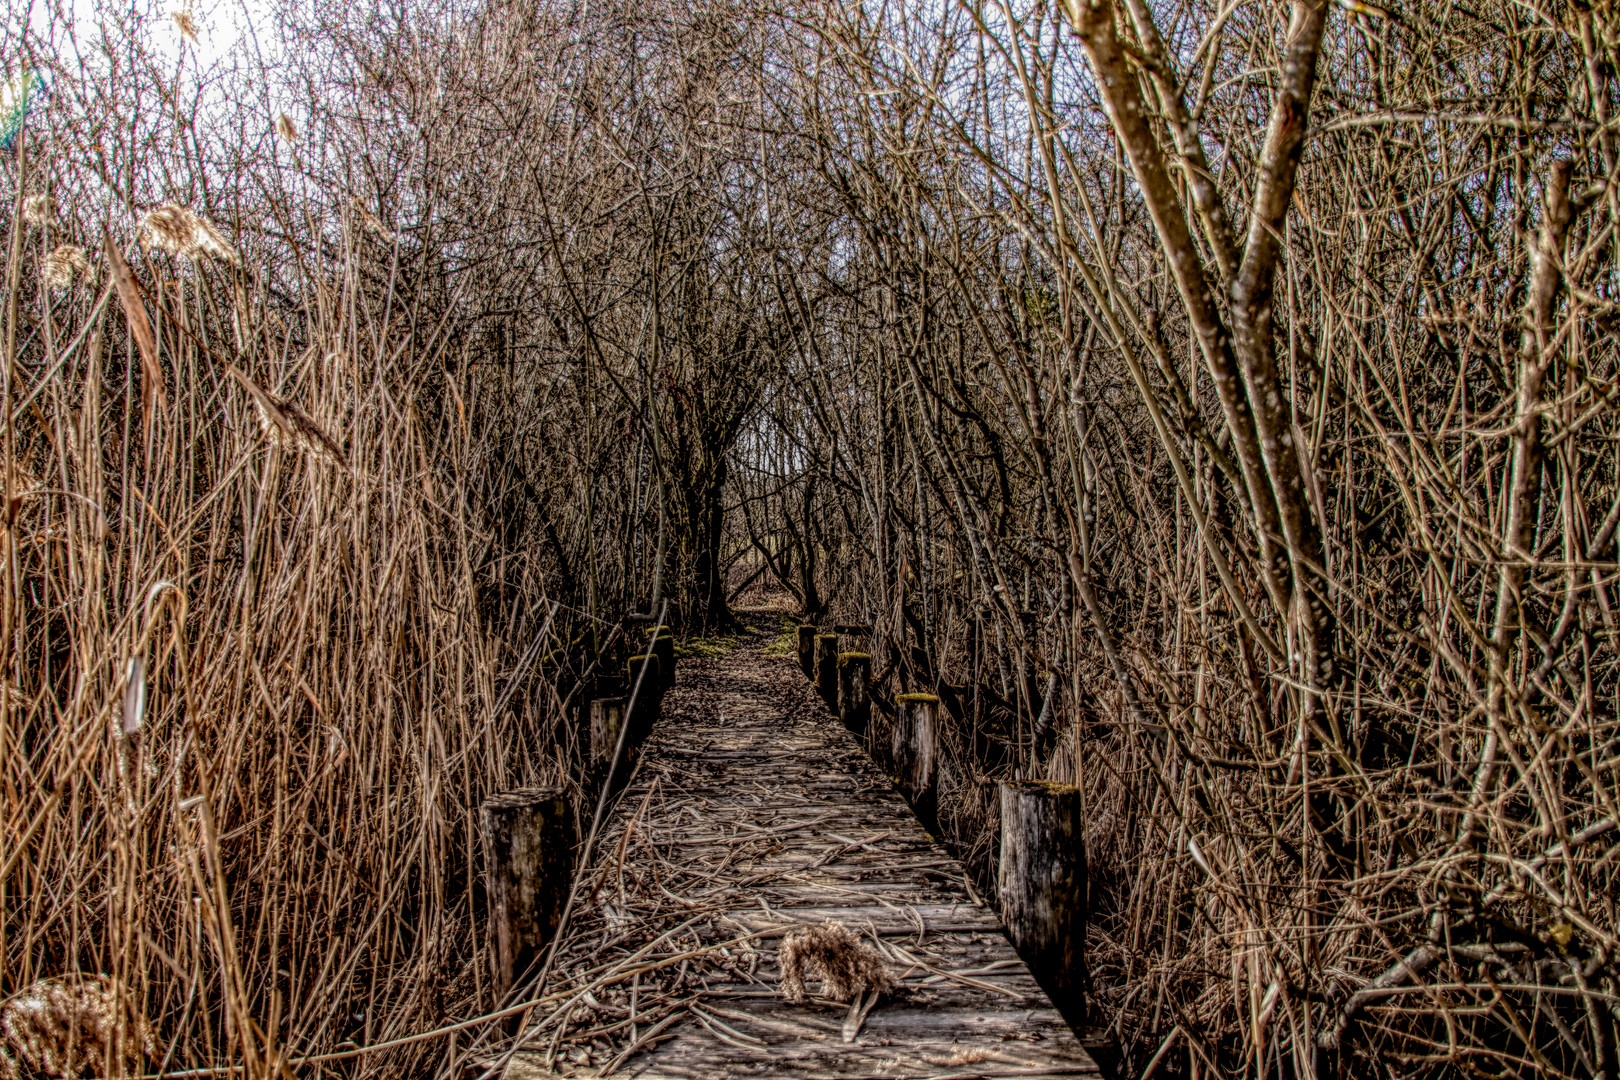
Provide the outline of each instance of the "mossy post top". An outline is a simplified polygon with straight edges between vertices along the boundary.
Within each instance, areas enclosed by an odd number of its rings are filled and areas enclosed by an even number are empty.
[[[897,695],[895,701],[903,703],[932,703],[937,704],[939,700],[938,696],[933,694],[920,693],[908,693]]]
[[[1013,791],[1046,794],[1056,796],[1076,793],[1082,790],[1076,785],[1045,779],[1023,779],[1023,780],[1002,781],[1003,786]]]
[[[846,652],[839,654],[838,659],[841,664],[848,661],[864,660],[870,662],[871,658],[870,654],[859,652]]]

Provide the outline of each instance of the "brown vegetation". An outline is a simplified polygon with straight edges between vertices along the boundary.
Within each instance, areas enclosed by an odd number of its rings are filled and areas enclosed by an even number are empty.
[[[818,978],[824,995],[842,1003],[867,990],[882,991],[891,988],[892,981],[882,956],[871,946],[863,943],[848,927],[835,921],[789,930],[783,937],[779,952],[781,990],[789,1003],[802,1003],[806,993],[805,977]]]
[[[0,998],[50,979],[104,976],[148,1019],[167,1067],[418,1075],[454,1059],[454,1033],[386,1045],[489,1012],[474,807],[489,790],[586,780],[574,713],[624,659],[620,615],[670,602],[684,628],[728,627],[730,590],[771,580],[811,616],[870,623],[879,705],[903,689],[938,690],[949,716],[940,826],[982,875],[990,865],[996,777],[1050,777],[1086,791],[1094,1013],[1137,1067],[1166,1072],[1615,1075],[1620,738],[1614,589],[1620,502],[1614,325],[1620,198],[1615,124],[1620,18],[1606,1],[1492,0],[1470,5],[1184,0],[752,5],[319,5],[286,14],[282,40],[205,65],[197,44],[220,32],[190,8],[174,15],[174,55],[141,23],[8,18],[0,52],[54,76],[4,163],[3,608],[0,612]]]

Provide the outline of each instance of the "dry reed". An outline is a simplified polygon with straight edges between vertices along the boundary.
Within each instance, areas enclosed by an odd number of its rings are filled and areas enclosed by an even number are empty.
[[[41,277],[46,287],[55,289],[68,288],[76,281],[90,278],[92,271],[87,255],[83,249],[74,244],[61,244],[51,251],[42,264]]]
[[[788,1003],[801,1004],[806,996],[806,977],[817,978],[822,982],[822,995],[843,1003],[864,992],[889,990],[893,982],[882,956],[841,923],[829,922],[789,930],[783,937],[779,953],[781,992]]]
[[[241,260],[236,251],[216,226],[187,207],[172,203],[166,203],[145,214],[140,223],[141,244],[148,248],[191,259],[206,255],[237,264]]]

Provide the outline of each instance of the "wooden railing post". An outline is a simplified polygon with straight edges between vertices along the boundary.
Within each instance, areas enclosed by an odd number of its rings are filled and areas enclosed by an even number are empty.
[[[590,734],[591,760],[594,765],[604,765],[609,762],[618,743],[620,731],[625,718],[624,714],[627,701],[624,697],[594,699],[590,704]]]
[[[649,653],[657,658],[659,666],[660,688],[666,690],[673,687],[676,667],[674,653],[674,640],[671,632],[667,626],[657,626],[651,633],[649,648]]]
[[[629,741],[636,746],[649,734],[660,713],[663,699],[670,680],[664,675],[662,663],[656,654],[632,656],[627,662],[627,694],[634,694],[633,704],[626,703],[629,710],[626,720],[630,727]],[[646,666],[646,675],[642,678],[639,694],[635,690],[642,666]]]
[[[812,624],[802,624],[797,627],[797,653],[800,665],[807,679],[814,680],[815,672],[815,639],[817,635],[817,627]]]
[[[848,652],[839,655],[837,699],[838,713],[844,725],[862,741],[863,745],[867,744],[871,710],[869,688],[871,672],[871,658],[868,653]]]
[[[837,711],[837,645],[838,639],[836,634],[818,634],[815,638],[816,653],[815,680],[818,690],[830,709]]]
[[[484,847],[493,981],[497,998],[503,998],[524,975],[554,934],[569,891],[576,834],[573,816],[562,787],[534,787],[492,795],[481,804],[481,828]]]
[[[670,680],[665,673],[662,659],[655,653],[631,656],[626,663],[626,695],[634,694],[636,698],[636,712],[642,715],[642,703],[646,701],[655,715]],[[638,679],[642,679],[639,693],[634,692]],[[644,664],[647,670],[644,678],[639,675]]]
[[[921,821],[930,829],[935,828],[937,809],[937,755],[940,700],[935,694],[911,693],[896,696],[898,714],[893,733],[891,751],[900,787]]]
[[[1000,784],[1001,836],[998,891],[1009,937],[1055,1005],[1071,1024],[1083,1023],[1086,1013],[1084,943],[1087,914],[1087,876],[1083,839],[1082,805],[1080,788],[1046,781],[1014,781]]]

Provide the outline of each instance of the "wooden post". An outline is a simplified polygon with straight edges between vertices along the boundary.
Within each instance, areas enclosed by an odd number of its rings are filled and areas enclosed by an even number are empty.
[[[838,682],[837,697],[838,713],[844,725],[866,745],[871,712],[869,689],[871,670],[871,656],[865,653],[849,652],[838,655]]]
[[[590,732],[591,760],[593,764],[602,765],[609,762],[618,743],[619,733],[623,724],[627,697],[594,699],[590,706]]]
[[[1044,781],[1015,781],[1000,784],[1001,836],[998,890],[1009,937],[1055,1005],[1072,1025],[1083,1023],[1086,1014],[1084,944],[1087,915],[1087,881],[1080,788]]]
[[[837,645],[838,639],[836,634],[818,634],[815,639],[816,653],[815,681],[820,694],[830,709],[837,711]]]
[[[480,818],[485,854],[485,869],[494,986],[497,998],[503,998],[526,973],[554,934],[569,892],[576,835],[573,816],[562,787],[534,787],[492,795],[482,803]]]
[[[662,675],[662,666],[658,655],[634,656],[627,661],[626,695],[633,694],[641,667],[645,665],[647,669],[639,694],[635,694],[634,702],[626,718],[630,728],[629,740],[632,745],[637,745],[649,735],[661,712],[662,703],[669,680]]]
[[[937,809],[937,763],[939,699],[936,695],[923,693],[900,694],[896,699],[898,714],[893,733],[891,751],[900,787],[920,820],[930,829],[935,828]]]
[[[815,640],[817,633],[817,627],[812,624],[801,624],[797,629],[797,652],[800,665],[807,679],[814,680],[815,670]]]
[[[675,672],[674,641],[672,634],[667,626],[660,626],[653,629],[648,651],[658,659],[661,689],[668,689],[673,687]]]
[[[641,682],[641,688],[638,699],[645,697],[650,693],[655,694],[661,692],[662,682],[660,674],[661,662],[656,654],[638,654],[628,658],[626,662],[626,695],[634,693],[642,666],[647,666],[646,676]]]

